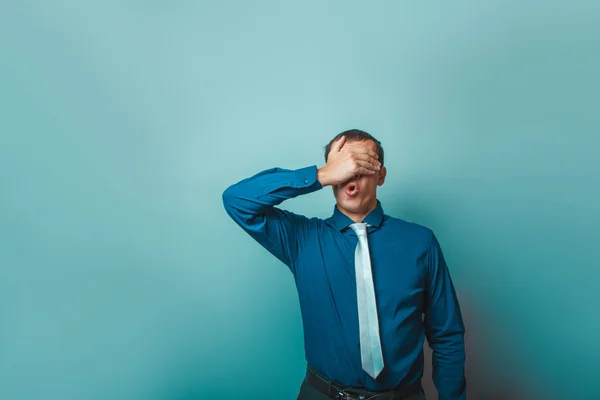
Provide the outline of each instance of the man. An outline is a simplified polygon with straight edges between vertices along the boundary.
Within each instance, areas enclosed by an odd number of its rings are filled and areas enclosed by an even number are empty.
[[[419,400],[426,399],[421,384],[423,373],[423,343],[426,336],[433,351],[433,379],[441,400],[466,400],[464,326],[453,283],[438,241],[431,229],[387,215],[376,195],[376,187],[384,184],[386,173],[382,143],[362,130],[349,130],[338,134],[325,148],[326,165],[320,168],[315,165],[293,170],[277,168],[267,169],[228,187],[223,194],[223,204],[228,215],[263,247],[289,267],[295,279],[302,314],[307,371],[298,396],[298,400],[343,399],[402,399]],[[285,200],[316,191],[330,185],[336,200],[333,215],[327,219],[311,218],[275,207]]]

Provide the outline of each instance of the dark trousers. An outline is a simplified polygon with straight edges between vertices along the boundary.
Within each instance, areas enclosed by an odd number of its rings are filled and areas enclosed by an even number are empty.
[[[305,378],[301,385],[297,400],[331,400],[332,398],[323,393],[318,390]],[[425,394],[422,388],[421,392],[402,397],[394,397],[395,400],[426,400]],[[367,399],[372,396],[376,395],[377,393],[364,390],[359,394],[363,395]],[[373,400],[377,400],[376,396]]]

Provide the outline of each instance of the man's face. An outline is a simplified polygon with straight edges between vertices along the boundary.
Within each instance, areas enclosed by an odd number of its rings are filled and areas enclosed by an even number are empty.
[[[382,168],[374,174],[368,175],[356,175],[346,182],[341,184],[332,186],[333,192],[339,206],[350,213],[361,214],[365,214],[374,208],[377,202],[376,193],[376,188],[384,183],[386,174],[386,168],[382,166]],[[365,140],[363,141],[352,141],[344,143],[342,150],[348,147],[366,147],[376,152],[376,143],[371,140]]]

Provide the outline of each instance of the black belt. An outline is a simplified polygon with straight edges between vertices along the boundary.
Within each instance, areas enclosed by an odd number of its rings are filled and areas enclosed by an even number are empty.
[[[373,392],[361,389],[348,387],[343,387],[334,383],[330,380],[320,375],[309,366],[307,366],[307,370],[305,380],[320,392],[335,400],[399,400],[410,395],[422,392],[422,386],[420,380],[417,381],[412,385],[384,392]]]

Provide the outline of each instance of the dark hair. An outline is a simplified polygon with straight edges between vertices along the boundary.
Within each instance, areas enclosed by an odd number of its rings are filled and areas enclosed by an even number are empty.
[[[325,147],[325,162],[327,162],[329,152],[333,143],[343,136],[345,136],[345,142],[354,141],[373,140],[376,144],[376,153],[378,154],[379,160],[382,166],[384,165],[384,151],[381,145],[381,142],[376,139],[368,133],[364,131],[357,129],[352,129],[340,133],[333,138]]]

